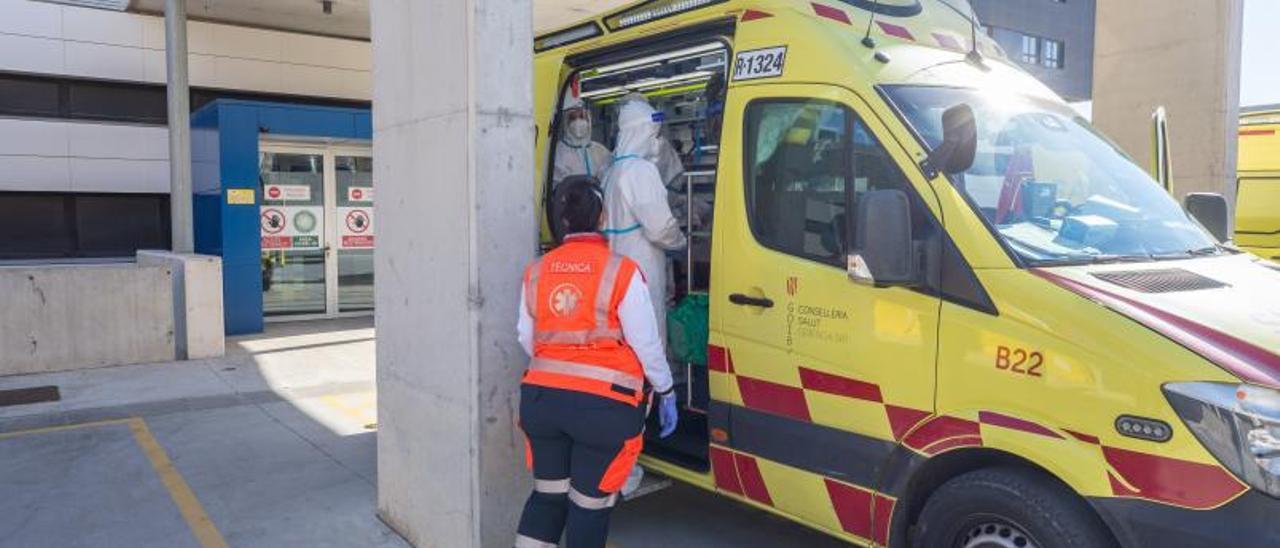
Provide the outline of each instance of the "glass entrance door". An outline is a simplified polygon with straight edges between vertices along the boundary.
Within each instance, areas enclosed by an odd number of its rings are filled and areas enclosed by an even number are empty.
[[[337,264],[338,312],[372,311],[374,304],[374,226],[373,222],[374,194],[372,171],[372,158],[367,155],[336,155],[335,160],[336,194]]]
[[[372,158],[368,147],[349,147],[273,143],[263,142],[260,148],[260,225],[264,314],[268,319],[325,316],[353,313],[367,313],[373,309],[373,253],[374,243]]]

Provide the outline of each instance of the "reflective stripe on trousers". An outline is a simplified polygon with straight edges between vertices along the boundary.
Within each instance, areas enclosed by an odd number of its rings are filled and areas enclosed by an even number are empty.
[[[562,494],[570,492],[570,478],[563,478],[565,479],[550,480],[534,479],[534,491],[547,494]]]
[[[617,370],[605,367],[551,359],[534,357],[527,368],[532,371],[539,371],[578,377],[605,382],[632,390],[637,394],[641,393],[643,386],[642,378]]]
[[[570,501],[580,508],[587,510],[603,510],[613,507],[617,499],[617,492],[603,497],[591,497],[571,488],[568,495]]]
[[[558,544],[546,542],[522,535],[517,535],[514,545],[514,548],[557,548]]]

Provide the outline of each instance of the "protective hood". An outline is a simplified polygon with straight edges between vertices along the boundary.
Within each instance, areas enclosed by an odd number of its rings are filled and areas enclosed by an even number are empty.
[[[585,103],[577,94],[575,85],[566,90],[562,103],[560,122],[560,139],[566,144],[575,148],[584,148],[592,144],[592,121],[590,112]],[[575,120],[570,114],[576,111],[582,112],[582,117]]]
[[[656,137],[659,133],[660,125],[656,111],[642,98],[626,100],[619,110],[618,122],[619,126],[618,138],[614,153],[616,158],[631,156],[648,159],[652,159],[655,151]]]

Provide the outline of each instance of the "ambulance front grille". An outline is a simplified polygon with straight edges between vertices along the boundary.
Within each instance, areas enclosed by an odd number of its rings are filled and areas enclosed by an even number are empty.
[[[1228,287],[1228,284],[1179,268],[1171,269],[1124,271],[1101,272],[1093,273],[1093,276],[1104,281],[1132,290],[1147,293],[1167,293],[1214,289]]]

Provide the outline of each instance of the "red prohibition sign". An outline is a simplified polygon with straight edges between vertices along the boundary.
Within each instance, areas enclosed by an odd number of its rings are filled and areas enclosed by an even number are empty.
[[[273,208],[262,211],[260,222],[263,233],[268,234],[277,234],[281,232],[286,228],[287,222],[287,218],[282,211]]]
[[[370,228],[371,223],[367,213],[362,210],[357,209],[349,212],[346,217],[346,223],[349,230],[354,233],[358,234],[366,232]]]
[[[280,188],[276,186],[269,186],[267,192],[269,199],[279,199],[282,193]]]

